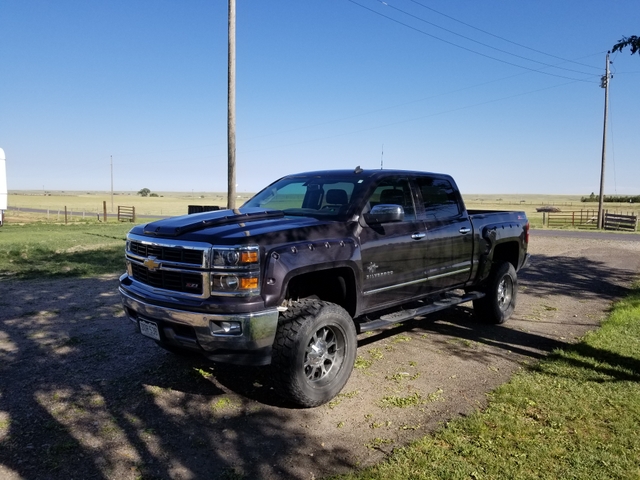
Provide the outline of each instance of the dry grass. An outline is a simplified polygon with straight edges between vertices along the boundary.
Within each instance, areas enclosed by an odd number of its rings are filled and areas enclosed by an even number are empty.
[[[133,192],[115,192],[112,200],[109,192],[47,192],[47,196],[43,192],[29,191],[11,191],[8,196],[8,205],[10,209],[34,209],[49,210],[49,217],[52,222],[56,219],[59,211],[63,221],[64,209],[66,205],[68,211],[84,212],[86,216],[96,217],[98,213],[103,213],[103,202],[106,202],[108,213],[116,213],[118,205],[125,206],[135,206],[137,215],[148,215],[171,216],[186,214],[188,210],[188,205],[216,205],[222,207],[226,206],[226,193],[210,192],[196,192],[192,193],[178,192],[155,192],[159,197],[142,197]],[[238,204],[244,203],[252,194],[241,193],[237,200]]]
[[[187,214],[189,205],[214,205],[226,208],[226,192],[155,192],[159,197],[142,197],[133,192],[115,192],[113,198],[113,207],[110,192],[69,192],[55,191],[44,193],[40,191],[12,191],[7,198],[10,209],[35,209],[48,210],[48,214],[32,214],[19,210],[9,210],[8,214],[21,223],[37,220],[46,220],[50,222],[64,222],[64,208],[77,213],[76,217],[95,218],[103,212],[103,202],[106,202],[108,213],[116,213],[118,205],[135,207],[137,215],[173,216]],[[542,205],[553,205],[564,211],[597,210],[597,203],[584,203],[580,201],[581,195],[547,195],[527,194],[523,195],[511,194],[506,195],[496,194],[465,194],[464,199],[468,209],[507,210],[521,210],[525,212],[534,228],[542,228],[543,215],[535,210]],[[626,214],[640,214],[640,207],[636,204],[607,203],[604,208]],[[238,196],[237,204],[241,205],[254,194],[242,193]]]

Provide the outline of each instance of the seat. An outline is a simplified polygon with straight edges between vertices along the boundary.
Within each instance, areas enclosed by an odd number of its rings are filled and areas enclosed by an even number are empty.
[[[329,189],[326,194],[326,204],[331,205],[340,206],[348,204],[348,197],[346,191],[339,189]]]

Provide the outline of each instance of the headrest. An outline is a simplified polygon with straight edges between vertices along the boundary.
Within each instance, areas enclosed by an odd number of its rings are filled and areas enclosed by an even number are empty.
[[[404,195],[402,190],[392,189],[388,189],[382,191],[380,195],[380,204],[396,204],[402,206],[404,205]]]
[[[326,204],[333,204],[344,205],[348,203],[348,197],[346,191],[339,189],[331,189],[327,191],[326,198]]]

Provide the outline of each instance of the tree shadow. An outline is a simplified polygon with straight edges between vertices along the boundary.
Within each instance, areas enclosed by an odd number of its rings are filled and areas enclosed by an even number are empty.
[[[201,359],[176,357],[133,332],[133,326],[123,317],[115,275],[101,278],[3,282],[0,310],[0,474],[10,471],[23,478],[171,478],[307,478],[309,471],[337,473],[356,466],[349,449],[339,447],[313,457],[312,452],[324,452],[321,440],[309,430],[324,413],[292,408],[281,401],[271,386],[268,367],[238,367],[208,363]],[[367,346],[403,332],[425,333],[434,347],[441,347],[445,355],[489,364],[500,356],[513,361],[513,354],[535,360],[559,349],[582,348],[581,355],[606,362],[609,367],[577,358],[596,375],[608,374],[620,380],[638,379],[639,363],[604,350],[575,346],[560,340],[502,325],[494,326],[478,323],[470,307],[462,306],[360,338],[359,346]],[[630,264],[628,269],[612,270],[606,264],[592,260],[541,256],[520,277],[526,294],[541,297],[567,295],[594,296],[611,300],[625,294],[636,272]],[[472,343],[480,348],[461,348],[451,341]]]
[[[29,281],[2,283],[4,294],[0,314],[0,476],[11,472],[23,478],[153,478],[299,478],[299,466],[290,462],[292,452],[324,450],[319,441],[308,433],[305,426],[312,422],[312,411],[286,409],[269,385],[267,369],[216,365],[199,359],[176,357],[134,333],[133,328],[122,315],[115,277],[96,279],[62,279],[54,283]],[[306,456],[305,463],[316,471],[352,468],[347,450],[334,449],[331,456]]]

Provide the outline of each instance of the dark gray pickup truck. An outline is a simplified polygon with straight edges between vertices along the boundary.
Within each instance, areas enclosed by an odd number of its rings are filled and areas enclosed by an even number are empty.
[[[529,223],[524,212],[467,211],[453,179],[448,175],[398,170],[361,170],[318,171],[287,176],[274,182],[236,210],[221,210],[171,218],[133,227],[126,238],[126,272],[120,279],[120,291],[126,313],[142,334],[174,353],[199,352],[216,362],[272,366],[279,393],[295,404],[308,407],[323,404],[338,394],[348,380],[355,361],[358,333],[378,329],[472,300],[478,319],[497,324],[506,321],[515,307],[517,292],[517,271],[528,262]]]

